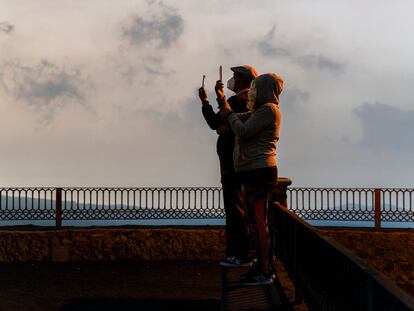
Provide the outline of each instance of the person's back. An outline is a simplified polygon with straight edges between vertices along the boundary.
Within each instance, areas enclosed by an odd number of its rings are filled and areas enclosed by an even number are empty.
[[[243,136],[237,137],[236,144],[236,148],[234,148],[234,163],[236,171],[241,171],[254,169],[264,167],[276,166],[276,145],[279,135],[281,116],[278,106],[272,103],[265,103],[255,111],[256,116],[261,114],[260,118],[267,126],[261,131],[255,135],[251,136]],[[262,120],[264,119],[268,119],[270,121]]]
[[[238,122],[238,117],[234,115],[230,115],[228,120],[234,131],[237,135],[234,151],[234,163],[236,171],[243,171],[266,167],[271,167],[276,166],[276,146],[280,134],[281,114],[278,107],[279,97],[279,77],[274,74],[264,74],[255,79],[254,84],[257,93],[252,114],[247,122],[243,123]]]

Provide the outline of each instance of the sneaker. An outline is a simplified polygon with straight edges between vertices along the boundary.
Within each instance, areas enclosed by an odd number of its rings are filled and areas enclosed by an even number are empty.
[[[258,285],[266,285],[270,284],[274,281],[273,280],[269,274],[264,272],[256,271],[256,273],[248,273],[242,276],[239,282],[243,285],[253,286]]]
[[[250,266],[252,265],[251,261],[245,260],[243,260],[234,256],[230,256],[221,261],[220,264],[221,266],[226,267],[243,267]]]
[[[268,273],[269,275],[273,280],[277,278],[277,270],[272,266],[270,266],[269,273]]]
[[[240,281],[241,283],[247,279],[248,279],[254,276],[260,272],[260,271],[257,266],[255,266],[251,268],[247,273],[241,274],[240,279]]]

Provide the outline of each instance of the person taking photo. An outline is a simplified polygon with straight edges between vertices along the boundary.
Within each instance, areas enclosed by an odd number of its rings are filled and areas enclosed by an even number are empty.
[[[215,112],[209,102],[207,94],[205,89],[202,86],[199,90],[199,97],[202,103],[202,112],[205,119],[210,128],[218,133],[218,136],[216,148],[220,163],[221,182],[222,186],[226,220],[225,229],[226,243],[225,258],[220,264],[223,266],[251,266],[250,251],[249,226],[248,227],[242,192],[241,191],[241,185],[235,173],[233,160],[234,138],[234,134],[220,114]],[[233,77],[227,81],[227,87],[236,94],[228,98],[227,102],[231,110],[240,113],[248,111],[247,105],[248,101],[248,93],[252,80],[258,76],[257,72],[253,67],[246,65],[241,66],[232,67]]]

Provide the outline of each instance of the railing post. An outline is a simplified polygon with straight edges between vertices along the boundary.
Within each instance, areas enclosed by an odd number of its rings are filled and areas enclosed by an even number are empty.
[[[376,189],[374,189],[374,216],[375,226],[375,230],[378,231],[381,229],[381,194],[382,190],[378,188]]]
[[[62,188],[56,188],[55,209],[56,208],[55,212],[56,212],[55,216],[56,228],[61,228],[62,224]]]

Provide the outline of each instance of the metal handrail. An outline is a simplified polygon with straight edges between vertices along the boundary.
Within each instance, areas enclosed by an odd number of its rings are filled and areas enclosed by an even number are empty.
[[[414,299],[399,288],[392,282],[376,270],[369,268],[349,251],[338,244],[322,236],[295,214],[279,203],[274,203],[271,207],[273,213],[275,248],[276,254],[283,262],[296,287],[297,301],[301,301],[301,295],[311,310],[402,310],[414,310]]]

